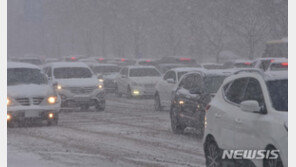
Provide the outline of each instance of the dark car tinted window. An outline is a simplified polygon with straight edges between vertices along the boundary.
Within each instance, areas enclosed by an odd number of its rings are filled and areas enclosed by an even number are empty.
[[[288,80],[286,79],[282,80],[269,81],[268,80],[267,85],[271,100],[272,100],[272,104],[275,109],[279,111],[288,111]]]

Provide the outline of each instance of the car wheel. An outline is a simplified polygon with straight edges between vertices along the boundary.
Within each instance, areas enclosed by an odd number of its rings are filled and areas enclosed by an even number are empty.
[[[105,102],[101,102],[103,103],[97,103],[95,106],[96,110],[99,111],[104,111],[105,109]]]
[[[155,111],[161,111],[162,107],[161,109],[161,104],[159,95],[157,93],[154,97],[154,107]]]
[[[115,92],[116,96],[118,97],[122,97],[122,95],[119,91],[118,85],[116,85]]]
[[[278,155],[277,153],[278,157],[277,159],[273,159],[269,158],[267,159],[266,157],[263,161],[263,166],[266,167],[283,167],[283,164],[279,154]],[[277,150],[273,147],[269,147],[268,149],[265,149],[271,151],[273,150]]]
[[[181,125],[179,122],[176,109],[175,107],[172,107],[170,112],[171,122],[171,126],[173,133],[177,134],[181,134],[185,131],[183,130],[187,127]]]
[[[89,105],[82,105],[80,108],[81,111],[87,111],[89,109]]]
[[[222,166],[221,161],[222,154],[221,154],[222,152],[220,148],[219,150],[219,148],[215,141],[211,140],[209,142],[208,140],[205,146],[205,150],[206,166],[209,167],[220,167]]]
[[[127,89],[127,98],[132,98],[132,94],[130,86],[128,86]]]

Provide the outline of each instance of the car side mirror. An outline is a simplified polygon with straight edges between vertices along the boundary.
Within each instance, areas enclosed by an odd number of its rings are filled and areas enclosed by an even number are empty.
[[[202,94],[203,92],[200,88],[196,87],[197,88],[190,89],[189,92],[191,94],[196,94],[197,95],[198,94]]]
[[[175,80],[171,78],[167,79],[166,80],[167,83],[175,84]]]
[[[247,101],[242,101],[240,104],[241,111],[242,110],[246,112],[256,113],[260,113],[261,109],[258,102],[254,100],[245,100]]]

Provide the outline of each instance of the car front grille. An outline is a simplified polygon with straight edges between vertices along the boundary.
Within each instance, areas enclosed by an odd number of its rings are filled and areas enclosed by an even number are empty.
[[[30,101],[29,98],[16,98],[16,101],[21,105],[25,106],[29,106],[30,105]]]
[[[104,82],[104,87],[107,88],[112,88],[116,86],[116,82],[115,84],[114,80],[109,79],[105,79]]]
[[[155,84],[144,84],[144,87],[147,88],[154,88],[155,86]]]
[[[77,94],[89,94],[93,92],[96,87],[72,87],[68,89],[72,92],[70,93]]]
[[[45,99],[43,97],[33,97],[33,105],[38,105]]]
[[[41,103],[44,99],[44,97],[35,97],[31,98],[17,98],[15,99],[20,105],[25,106],[36,105],[40,105]]]

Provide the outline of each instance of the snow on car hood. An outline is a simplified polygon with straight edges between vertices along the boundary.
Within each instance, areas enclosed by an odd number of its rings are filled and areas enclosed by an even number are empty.
[[[107,74],[103,75],[103,78],[106,79],[115,79],[117,77],[118,73],[109,73],[111,74]]]
[[[13,97],[11,98],[18,97],[42,97],[47,96],[55,94],[54,93],[53,87],[50,85],[42,84],[44,85],[28,84],[30,85],[17,85],[9,86],[7,87],[8,97]]]
[[[162,78],[160,77],[130,77],[130,79],[133,83],[134,82],[141,84],[155,84]]]
[[[97,86],[98,82],[98,79],[94,77],[92,78],[80,78],[64,79],[55,79],[55,83],[56,82],[63,87],[88,87]]]

